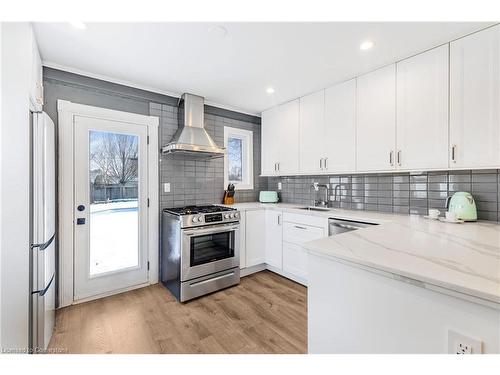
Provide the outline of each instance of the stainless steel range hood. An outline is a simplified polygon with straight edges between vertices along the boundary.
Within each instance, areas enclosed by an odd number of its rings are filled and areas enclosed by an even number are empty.
[[[171,142],[166,145],[162,148],[162,153],[173,153],[186,154],[191,156],[212,158],[225,156],[225,148],[218,147],[204,128],[204,98],[199,96],[185,93],[181,97],[179,101],[178,120],[178,130],[174,135]]]

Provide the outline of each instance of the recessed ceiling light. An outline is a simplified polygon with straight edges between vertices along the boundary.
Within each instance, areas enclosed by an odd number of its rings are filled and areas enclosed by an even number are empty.
[[[228,31],[224,26],[218,25],[217,26],[213,26],[209,28],[209,33],[216,36],[220,38],[223,38],[227,36],[228,32]]]
[[[86,24],[84,22],[80,21],[73,21],[69,22],[74,28],[82,30],[87,28]]]
[[[371,40],[366,40],[360,44],[360,49],[363,50],[368,50],[374,47],[375,43]]]
[[[275,92],[274,88],[270,87],[269,86],[266,90],[267,93],[269,94],[273,94]]]

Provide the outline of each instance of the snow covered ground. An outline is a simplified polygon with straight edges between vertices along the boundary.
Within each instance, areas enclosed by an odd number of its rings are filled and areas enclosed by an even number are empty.
[[[125,201],[123,202],[115,202],[91,204],[90,209],[90,275],[93,276],[99,274],[136,266],[138,265],[138,201]]]

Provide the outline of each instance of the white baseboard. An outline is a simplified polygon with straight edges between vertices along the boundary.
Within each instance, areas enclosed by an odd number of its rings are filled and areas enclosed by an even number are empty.
[[[271,271],[291,280],[307,287],[307,280],[289,273],[278,268],[267,264],[261,264],[246,268],[240,270],[240,277],[244,277],[267,269],[267,270]]]

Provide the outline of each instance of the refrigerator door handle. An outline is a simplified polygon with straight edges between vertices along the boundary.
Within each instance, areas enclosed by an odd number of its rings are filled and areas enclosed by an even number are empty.
[[[55,233],[54,233],[49,240],[44,243],[36,244],[30,244],[30,249],[38,248],[42,251],[48,248],[55,238]]]
[[[43,290],[33,291],[32,294],[39,294],[40,297],[42,297],[46,294],[50,287],[55,277],[55,275],[54,273],[51,279],[48,284]]]

